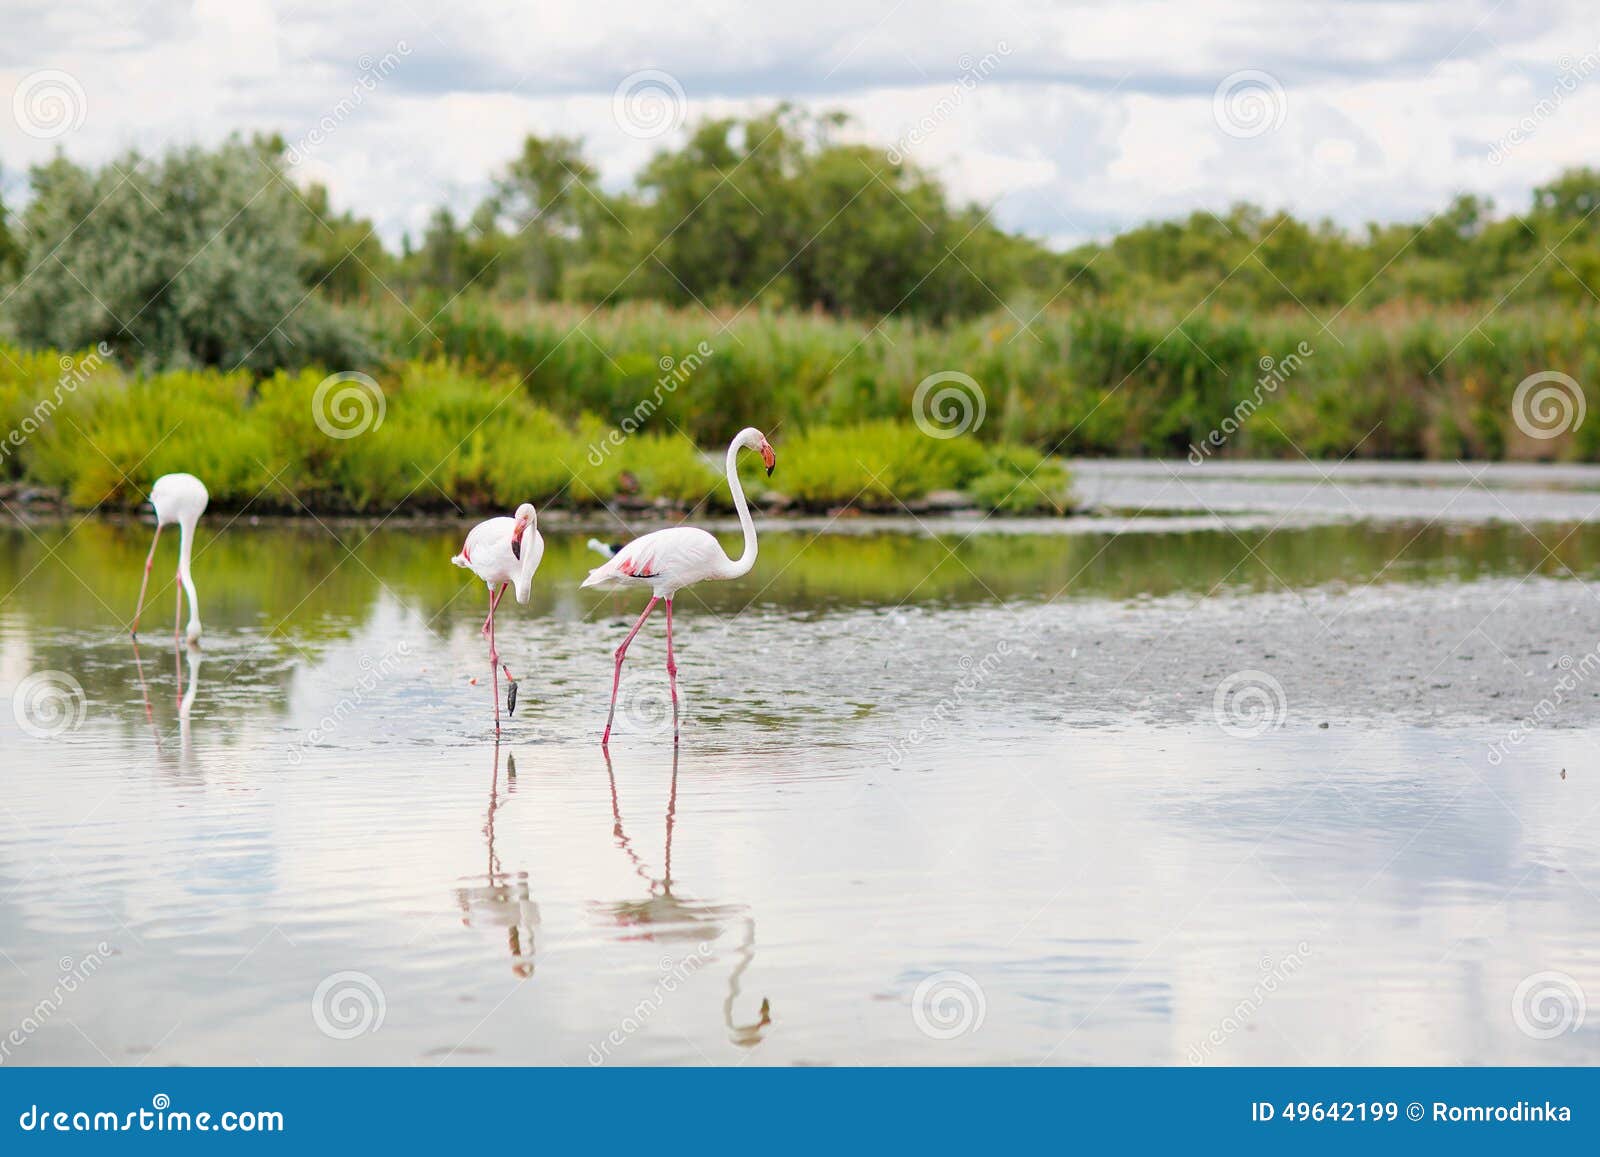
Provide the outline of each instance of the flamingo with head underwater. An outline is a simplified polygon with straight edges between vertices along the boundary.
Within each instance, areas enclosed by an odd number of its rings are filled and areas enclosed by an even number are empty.
[[[726,458],[726,475],[744,536],[743,553],[736,559],[729,558],[713,536],[700,528],[674,527],[649,533],[623,546],[605,564],[592,570],[581,587],[609,589],[651,589],[651,598],[631,631],[614,653],[615,663],[610,709],[601,745],[608,745],[626,650],[657,604],[664,599],[666,612],[667,667],[674,711],[674,737],[677,741],[677,667],[673,655],[672,622],[673,597],[682,588],[705,580],[727,580],[741,577],[751,570],[758,554],[756,533],[737,471],[737,458],[741,448],[759,451],[769,477],[775,466],[775,453],[764,434],[751,426],[740,431],[730,443]]]
[[[158,478],[151,489],[150,501],[156,512],[156,530],[145,566],[136,612],[129,633],[136,635],[160,533],[163,526],[176,522],[180,530],[180,542],[176,576],[179,584],[174,635],[179,636],[178,625],[185,595],[189,601],[190,616],[185,634],[189,644],[197,646],[201,633],[196,592],[190,571],[194,532],[198,521],[208,505],[208,492],[199,479],[189,473],[171,473]]]
[[[544,542],[537,528],[536,510],[531,503],[522,503],[512,517],[499,516],[480,523],[469,532],[462,550],[450,560],[455,565],[471,571],[487,584],[489,595],[489,613],[480,632],[487,637],[494,690],[496,734],[500,730],[498,675],[503,668],[508,681],[507,714],[514,714],[518,684],[509,670],[501,664],[495,641],[494,614],[507,585],[513,586],[517,603],[525,605],[530,597],[532,580],[544,553]]]

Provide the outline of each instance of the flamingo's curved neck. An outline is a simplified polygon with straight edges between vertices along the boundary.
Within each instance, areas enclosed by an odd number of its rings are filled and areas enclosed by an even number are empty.
[[[726,472],[734,503],[744,535],[744,549],[738,560],[730,559],[726,569],[726,578],[736,578],[747,574],[754,566],[757,556],[757,539],[754,524],[747,505],[745,495],[738,475],[737,460],[740,447],[736,438],[728,449],[726,461]]]
[[[516,597],[519,604],[526,603],[531,591],[531,585],[535,570],[539,564],[543,549],[537,526],[537,517],[535,514],[523,535],[520,552],[520,564],[516,584]]]
[[[190,614],[186,630],[187,634],[191,640],[199,636],[201,627],[196,590],[191,575],[191,561],[194,527],[193,519],[180,520],[180,546],[178,566],[178,574],[187,596]]]

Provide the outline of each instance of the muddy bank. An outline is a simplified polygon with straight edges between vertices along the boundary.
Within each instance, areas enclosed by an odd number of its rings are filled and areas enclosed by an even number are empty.
[[[1244,595],[1019,606],[932,613],[912,608],[832,626],[811,642],[816,662],[793,674],[795,694],[814,694],[842,679],[852,698],[916,723],[949,702],[948,727],[993,728],[1016,716],[1064,726],[1225,724],[1242,731],[1398,724],[1506,726],[1534,717],[1541,728],[1600,726],[1600,597],[1584,583],[1542,578]]]

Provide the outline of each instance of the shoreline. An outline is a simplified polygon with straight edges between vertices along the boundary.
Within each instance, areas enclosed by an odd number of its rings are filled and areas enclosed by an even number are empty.
[[[1435,523],[1471,527],[1503,522],[1565,526],[1600,523],[1600,466],[1568,463],[1284,462],[1255,459],[1221,460],[1198,467],[1180,460],[1080,458],[1064,460],[1076,482],[1078,505],[1064,513],[989,511],[955,491],[937,491],[904,505],[830,506],[752,499],[752,515],[775,532],[1054,535],[1296,530],[1333,524]],[[634,536],[655,529],[691,523],[715,530],[737,532],[738,520],[724,508],[634,497],[602,506],[557,506],[539,509],[541,526],[563,532]],[[506,511],[495,507],[448,509],[437,504],[403,507],[382,515],[327,508],[264,509],[213,502],[207,515],[248,525],[398,526],[425,529],[456,529]],[[99,523],[153,525],[149,508],[77,508],[47,489],[14,482],[0,486],[0,524],[43,526],[91,519]]]

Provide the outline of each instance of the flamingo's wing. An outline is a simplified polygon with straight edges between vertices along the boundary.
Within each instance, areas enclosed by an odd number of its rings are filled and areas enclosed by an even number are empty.
[[[648,542],[654,535],[647,535],[625,545],[600,566],[593,568],[581,586],[586,588],[612,584],[626,584],[631,580],[647,580],[653,577],[648,566],[652,560]]]
[[[665,577],[687,583],[706,577],[712,564],[723,558],[720,546],[710,534],[696,528],[676,527],[650,533],[623,546],[609,561],[592,570],[582,586],[591,587],[612,583],[647,582]]]
[[[482,540],[480,536],[484,524],[480,523],[469,531],[460,550],[451,560],[454,565],[467,569],[471,569],[473,561],[474,547],[478,547],[480,556],[482,552]]]
[[[510,518],[502,516],[486,520],[473,527],[467,536],[461,552],[451,560],[455,565],[480,572],[490,569],[500,561],[498,556],[509,552],[510,534],[515,522]]]

